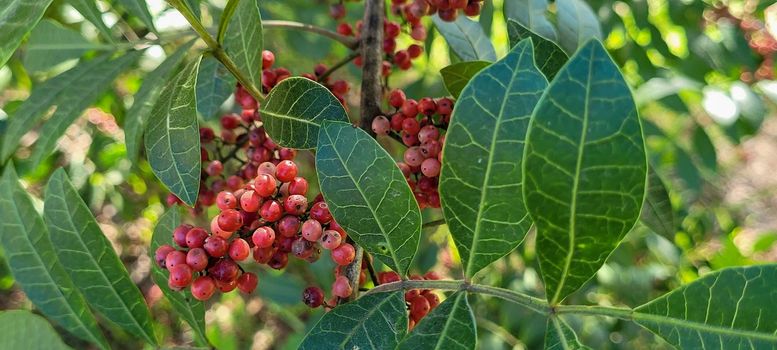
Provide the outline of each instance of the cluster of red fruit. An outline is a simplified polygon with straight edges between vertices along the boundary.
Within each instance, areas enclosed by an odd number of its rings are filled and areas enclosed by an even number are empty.
[[[777,39],[772,36],[767,29],[764,22],[754,17],[753,14],[745,14],[740,18],[735,16],[730,12],[728,7],[724,5],[714,9],[712,16],[714,20],[723,19],[733,22],[738,25],[743,32],[749,46],[754,52],[760,56],[762,60],[759,66],[754,72],[746,71],[741,74],[740,79],[747,83],[751,83],[761,80],[772,80],[775,76],[775,56],[777,56]]]
[[[263,61],[262,64],[262,86],[263,92],[267,93],[275,86],[283,80],[292,76],[291,72],[287,69],[283,67],[273,68],[275,61],[275,56],[270,50],[264,50],[262,54]],[[320,83],[329,89],[341,103],[345,106],[345,95],[350,91],[350,84],[344,80],[337,80],[331,81],[326,73],[328,69],[324,64],[317,64],[314,68],[313,73],[306,73],[301,76]],[[257,104],[253,97],[245,91],[242,87],[238,86],[238,90],[235,95],[238,102],[245,110],[251,110],[256,109]]]
[[[449,22],[455,21],[460,10],[467,16],[478,16],[481,11],[483,0],[414,0],[410,2],[407,0],[392,0],[391,12],[399,16],[404,16],[404,19],[414,25],[418,24],[423,16],[430,16],[437,13],[442,20]]]
[[[408,99],[402,90],[395,89],[390,92],[388,99],[389,105],[397,109],[390,119],[384,116],[378,116],[373,120],[372,131],[379,135],[389,135],[399,140],[408,147],[404,154],[404,162],[397,163],[411,186],[421,208],[427,207],[440,208],[440,198],[437,189],[442,157],[442,150],[445,137],[442,133],[447,129],[453,109],[454,101],[448,98],[440,98],[436,100],[429,97],[424,97],[417,101],[413,99]]]
[[[439,296],[430,289],[413,289],[405,292],[405,300],[409,313],[409,330],[412,330],[416,324],[432,310],[440,304]],[[391,271],[389,272],[383,272],[378,275],[381,284],[400,281],[400,276],[395,272]],[[436,273],[432,271],[422,276],[413,274],[410,278],[412,280],[439,280],[440,276]]]

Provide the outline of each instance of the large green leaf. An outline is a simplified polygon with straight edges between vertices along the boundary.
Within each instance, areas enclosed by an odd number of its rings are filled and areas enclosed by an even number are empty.
[[[43,19],[31,32],[30,37],[25,47],[24,65],[26,69],[33,72],[50,70],[53,67],[67,60],[78,58],[88,51],[100,49],[113,49],[113,47],[90,42],[78,32],[72,29],[64,27],[57,23],[47,19]]]
[[[126,269],[98,225],[89,209],[68,178],[61,167],[53,173],[47,185],[45,196],[44,215],[59,259],[78,289],[82,292],[89,304],[97,310],[107,319],[118,325],[124,330],[153,344],[157,343],[151,321],[150,313],[138,288],[132,281]]]
[[[188,290],[184,292],[171,290],[168,285],[168,280],[169,272],[159,267],[156,263],[152,263],[151,274],[152,279],[162,291],[173,307],[173,308],[192,328],[199,344],[204,345],[208,344],[205,333],[205,329],[204,314],[205,312],[203,303],[193,298]],[[172,239],[172,233],[176,227],[180,224],[180,215],[177,207],[171,208],[161,216],[154,230],[149,250],[149,254],[152,261],[155,261],[155,251],[162,245],[168,244],[174,246]]]
[[[647,164],[640,121],[630,90],[622,75],[599,41],[592,40],[579,50],[562,69],[548,88],[534,111],[526,143],[524,162],[524,196],[526,205],[537,228],[537,252],[548,298],[551,304],[557,304],[591,278],[638,219],[644,198]]]
[[[403,175],[390,155],[366,132],[348,123],[325,121],[320,128],[316,158],[316,169],[322,193],[335,219],[357,243],[376,256],[384,263],[402,275],[406,274],[418,247],[421,228],[421,217],[418,205]]]
[[[145,126],[153,108],[169,78],[173,72],[179,65],[195,41],[190,41],[180,47],[163,61],[158,67],[144,77],[142,85],[134,96],[133,103],[126,115],[124,128],[125,132],[125,139],[127,151],[127,157],[134,163],[137,161],[141,146]]]
[[[763,265],[743,267],[729,268],[709,274],[689,284],[668,293],[636,309],[632,314],[632,319],[641,325],[660,335],[671,344],[681,349],[777,349],[777,314],[770,309],[777,298],[777,289],[774,284],[777,279],[777,265]]]
[[[648,176],[648,185],[640,219],[648,227],[653,231],[671,241],[674,240],[677,225],[674,213],[667,189],[659,176],[652,167],[649,167]]]
[[[508,22],[508,32],[511,46],[516,45],[519,41],[531,37],[534,48],[534,60],[540,70],[546,76],[549,81],[552,81],[558,71],[568,60],[567,54],[553,42],[527,29],[519,23],[511,19]]]
[[[432,17],[436,27],[446,40],[451,49],[455,52],[458,57],[464,61],[474,61],[479,60],[492,62],[496,60],[496,55],[494,47],[478,22],[473,21],[465,16],[460,16],[453,22],[448,22],[441,20],[437,14]]]
[[[234,9],[233,15],[228,18],[229,21],[225,29],[223,45],[227,54],[234,62],[240,72],[244,74],[255,87],[261,88],[261,76],[263,41],[262,25],[261,16],[259,8],[259,0],[240,0]]]
[[[560,318],[556,315],[550,315],[547,322],[544,345],[544,349],[549,350],[577,350],[590,349],[580,343],[574,331]]]
[[[148,29],[154,32],[157,32],[153,22],[153,19],[144,0],[116,0],[124,6],[127,11],[132,15],[140,19]]]
[[[33,168],[38,164],[55,149],[58,140],[65,132],[68,126],[79,117],[84,110],[110,87],[116,77],[136,62],[142,56],[142,51],[133,51],[115,59],[101,64],[76,81],[74,86],[71,86],[58,102],[57,109],[43,125],[39,133],[40,135],[30,157],[30,163]]]
[[[58,350],[67,350],[72,349],[65,344],[51,325],[43,318],[28,311],[20,310],[0,311],[0,322],[3,326],[0,329],[0,349],[35,349]]]
[[[201,158],[199,128],[196,111],[196,85],[198,68],[200,61],[200,56],[178,72],[165,87],[153,108],[146,127],[144,142],[148,159],[156,176],[165,184],[170,191],[187,204],[193,206],[197,199],[200,184]]]
[[[522,201],[522,184],[521,167],[525,138],[532,112],[548,82],[534,64],[531,40],[525,40],[514,47],[506,57],[478,73],[466,86],[456,104],[446,137],[443,166],[440,177],[439,189],[443,211],[451,233],[460,254],[465,273],[469,278],[494,261],[509,253],[522,241],[531,225],[528,213]]]
[[[467,350],[476,348],[477,338],[476,323],[473,312],[468,302],[466,292],[457,292],[452,295],[425,317],[420,322],[400,345],[397,349],[460,349]]]
[[[408,320],[403,291],[397,291],[390,293],[375,293],[369,294],[352,302],[339,306],[324,315],[305,338],[299,349],[303,350],[314,349],[372,349],[376,350],[387,349],[394,349],[406,333],[408,325]]]
[[[104,55],[89,61],[82,61],[75,67],[34,87],[30,95],[18,108],[9,119],[8,125],[4,135],[2,151],[0,158],[0,163],[5,162],[15,151],[18,146],[18,140],[35,126],[38,122],[52,106],[74,98],[82,93],[81,86],[76,85],[77,81],[92,74],[96,68],[104,64],[110,58]]]
[[[232,93],[235,89],[236,79],[217,59],[210,55],[205,55],[202,60],[197,75],[196,96],[197,110],[202,117],[207,118],[212,118],[216,117],[220,107]]]
[[[110,42],[114,42],[111,31],[105,24],[102,19],[102,14],[95,1],[85,0],[67,0],[83,17],[94,25],[103,36],[104,38]]]
[[[301,149],[310,149],[316,147],[321,124],[326,120],[348,122],[346,111],[334,95],[325,86],[306,78],[294,77],[283,80],[271,90],[261,108],[262,119],[267,132],[275,142],[285,147]]]
[[[491,64],[491,62],[481,61],[465,61],[463,62],[455,63],[440,70],[446,89],[449,91],[454,98],[459,98],[459,96],[466,85],[472,78],[476,74]]]
[[[22,41],[26,35],[38,22],[42,17],[52,0],[5,0],[0,11],[0,66],[4,66],[7,61]]]
[[[20,284],[28,299],[45,315],[56,322],[73,335],[93,343],[105,349],[109,347],[83,297],[75,287],[57,257],[43,220],[37,211],[27,191],[19,185],[17,176],[12,165],[8,165],[0,185],[0,190],[4,195],[0,197],[0,241],[4,249],[8,263],[15,280]]]
[[[559,41],[562,47],[570,54],[575,53],[578,47],[583,45],[592,38],[602,39],[602,31],[600,27],[599,21],[592,9],[584,0],[556,0],[557,14],[557,21],[559,32]]]
[[[548,0],[512,0],[510,1],[505,1],[504,8],[505,14],[508,19],[513,19],[522,24],[523,27],[528,28],[532,31],[544,37],[554,41],[557,41],[557,34],[553,25],[548,19],[546,15],[548,4]]]

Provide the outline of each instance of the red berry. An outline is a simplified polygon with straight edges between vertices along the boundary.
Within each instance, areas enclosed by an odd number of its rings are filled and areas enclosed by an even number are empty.
[[[301,223],[299,217],[294,215],[286,215],[279,220],[277,224],[277,228],[281,236],[288,237],[292,237],[296,236],[300,229]]]
[[[237,288],[242,292],[246,294],[250,294],[254,291],[257,286],[258,282],[258,278],[255,274],[250,272],[246,272],[239,277],[237,281]]]
[[[189,231],[186,235],[186,241],[187,247],[192,248],[198,248],[202,247],[204,243],[206,238],[208,237],[208,233],[203,228],[195,227]]]
[[[339,19],[343,18],[346,14],[346,10],[344,5],[341,3],[335,3],[330,6],[329,10],[330,16],[334,19]]]
[[[289,195],[284,201],[284,209],[287,213],[295,215],[302,215],[307,209],[307,197],[300,195]]]
[[[400,50],[395,53],[394,58],[394,62],[400,66],[407,63],[410,63],[410,58],[409,53],[405,50]]]
[[[418,138],[416,134],[409,133],[403,130],[401,133],[401,137],[404,144],[409,147],[413,146],[418,144],[419,142]]]
[[[412,173],[411,170],[410,166],[403,162],[398,162],[397,165],[403,174],[405,178],[409,178]]]
[[[325,230],[321,238],[321,246],[325,249],[331,250],[335,249],[341,245],[342,241],[342,235],[338,231],[332,230]]]
[[[274,53],[268,50],[263,50],[262,55],[262,69],[267,69],[271,67],[274,63],[275,62],[275,58]]]
[[[405,116],[401,113],[397,113],[393,115],[392,116],[390,122],[391,129],[394,131],[398,132],[402,130],[402,124],[405,119]]]
[[[414,59],[419,57],[423,52],[423,47],[420,47],[422,46],[415,44],[413,44],[409,46],[407,50],[411,59]]]
[[[320,222],[314,219],[307,219],[302,225],[301,231],[302,233],[302,237],[312,242],[316,242],[322,235],[323,231]]]
[[[254,179],[254,186],[256,193],[263,197],[270,197],[275,193],[277,184],[276,185],[276,180],[273,176],[266,174],[261,173]],[[261,171],[261,165],[259,170]]]
[[[423,296],[419,295],[411,300],[410,305],[410,317],[417,321],[424,317],[429,311],[431,307],[428,300]]]
[[[279,163],[276,167],[276,178],[282,182],[289,182],[293,180],[297,175],[298,171],[298,167],[293,161],[289,160],[284,160]]]
[[[175,248],[169,245],[163,245],[159,247],[158,247],[156,251],[155,252],[155,260],[158,266],[162,268],[166,268],[165,261],[166,258],[169,253],[175,251]]]
[[[256,262],[260,264],[264,264],[268,263],[271,259],[274,253],[274,251],[272,247],[263,248],[259,247],[255,247],[253,251],[253,258]]]
[[[195,279],[192,283],[191,288],[191,292],[194,298],[201,301],[205,301],[211,298],[215,291],[216,286],[213,280],[210,276],[202,276]]]
[[[267,263],[268,266],[274,269],[279,270],[285,268],[288,263],[288,254],[280,251],[276,251],[272,256],[270,260]]]
[[[217,288],[223,293],[228,293],[232,291],[236,288],[237,284],[236,280],[225,281],[221,281],[217,280],[214,279],[214,282]]]
[[[416,297],[420,295],[420,290],[416,289],[406,291],[404,297],[406,302],[410,302]]]
[[[256,229],[252,235],[252,240],[256,247],[263,248],[270,248],[275,240],[275,233],[272,228],[267,226],[263,226]]]
[[[332,288],[332,294],[338,297],[342,298],[346,298],[352,294],[352,288],[348,279],[344,276],[338,276],[335,281]]]
[[[236,261],[242,261],[246,259],[250,254],[250,247],[248,243],[244,239],[240,238],[236,238],[236,239],[232,241],[229,247],[228,253],[231,258]]]
[[[464,9],[467,5],[469,1],[470,0],[450,0],[450,7],[454,9]]]
[[[438,295],[433,292],[428,292],[423,294],[423,295],[427,300],[430,306],[430,309],[434,309],[436,307],[440,304],[440,300],[438,296]]]
[[[312,308],[316,308],[322,305],[324,300],[324,293],[322,289],[317,287],[308,287],[303,291],[302,298],[304,303],[308,306]]]
[[[386,21],[388,22],[384,22],[384,28],[385,36],[391,38],[395,38],[400,34],[401,30],[399,23],[391,21]]]
[[[407,99],[403,104],[401,107],[401,111],[404,116],[408,118],[414,118],[417,116],[418,112],[418,102],[412,99]]]
[[[238,266],[233,260],[227,258],[217,261],[213,266],[208,269],[208,273],[217,281],[222,283],[227,282],[234,281],[237,277],[240,271]]]
[[[447,98],[442,98],[438,100],[437,101],[437,113],[441,115],[449,115],[452,113],[453,107],[453,101]]]
[[[418,103],[418,108],[419,112],[428,116],[430,116],[436,113],[436,108],[437,108],[436,104],[433,99],[428,97],[423,97],[425,98],[420,99]]]
[[[374,118],[371,127],[373,132],[378,135],[387,135],[391,129],[391,126],[389,121],[386,117],[381,115]]]
[[[420,149],[423,154],[425,158],[436,158],[440,153],[442,149],[442,146],[440,142],[435,140],[429,140],[421,144]]]
[[[283,211],[280,204],[275,200],[269,200],[264,202],[260,210],[260,216],[265,220],[269,222],[273,222],[277,221],[282,217]]]
[[[268,176],[273,177],[275,176],[276,168],[275,164],[274,164],[270,162],[263,162],[258,166],[257,171],[257,176],[263,174],[270,175]]]
[[[213,130],[213,129],[206,127],[201,127],[199,130],[201,143],[207,143],[212,142],[215,138],[215,134]]]
[[[392,106],[396,108],[400,108],[405,103],[406,99],[405,93],[403,91],[398,89],[395,89],[390,92],[389,97],[389,104]]]
[[[217,258],[222,257],[226,254],[228,249],[228,245],[227,241],[223,238],[218,236],[209,236],[206,240],[203,247],[209,256]]]
[[[413,135],[417,135],[420,130],[420,125],[418,121],[413,117],[409,117],[405,119],[404,119],[402,124],[402,128],[405,132]]]
[[[335,263],[341,266],[344,266],[349,264],[354,260],[355,256],[355,249],[351,244],[347,243],[342,243],[341,245],[332,251],[332,258]]]
[[[186,256],[186,264],[190,266],[194,271],[201,271],[205,269],[208,264],[209,256],[203,248],[196,248],[189,250]]]
[[[396,282],[400,281],[401,279],[399,275],[395,272],[391,271],[386,271],[388,272],[382,272],[378,274],[378,278],[381,284]]]
[[[176,244],[180,247],[185,248],[187,247],[186,238],[186,234],[194,227],[191,225],[183,224],[175,228],[173,235],[173,239]]]
[[[218,216],[218,226],[225,231],[232,232],[236,231],[242,226],[243,222],[240,212],[234,209],[228,209],[221,212]]]
[[[225,239],[229,239],[232,235],[233,232],[228,231],[224,230],[219,226],[218,221],[219,216],[215,216],[211,221],[211,226],[210,224],[211,232],[212,234],[222,238]]]
[[[444,21],[448,22],[452,22],[456,20],[457,16],[457,11],[458,10],[449,8],[450,9],[444,9],[440,8],[438,11],[438,16]]]
[[[186,252],[182,251],[175,250],[168,253],[165,259],[165,265],[168,270],[173,267],[182,264],[186,264]]]
[[[302,195],[304,196],[307,192],[309,186],[307,180],[301,177],[295,177],[290,183],[289,181],[288,191],[290,195]]]
[[[305,259],[309,257],[313,252],[313,243],[301,237],[299,237],[292,242],[290,252],[300,259]]]
[[[240,205],[242,210],[246,212],[254,213],[258,211],[262,202],[262,197],[258,195],[255,191],[251,190],[247,190],[241,195],[240,200]]]
[[[441,164],[436,158],[428,158],[422,162],[421,166],[421,170],[424,175],[428,177],[434,177],[438,176],[440,172]]]
[[[337,27],[337,32],[342,35],[346,36],[350,36],[354,34],[353,29],[350,24],[346,23],[339,23]]]
[[[186,264],[179,264],[169,269],[170,273],[168,282],[170,287],[175,289],[184,288],[190,284],[192,280],[192,276],[193,272],[191,267]]]
[[[420,41],[424,41],[427,37],[427,33],[425,27],[422,25],[417,25],[413,26],[410,34],[413,39]]]
[[[222,116],[220,120],[221,125],[224,129],[231,130],[237,128],[241,123],[240,117],[234,114],[229,114]]]
[[[410,166],[420,166],[424,160],[424,156],[419,146],[414,146],[407,149],[404,154],[404,161]]]
[[[322,224],[327,224],[332,220],[332,216],[326,203],[322,201],[323,202],[318,202],[313,205],[310,210],[310,217],[318,221]]]
[[[223,170],[223,164],[218,160],[214,160],[208,164],[206,168],[206,173],[211,176],[219,176]]]
[[[383,49],[385,53],[390,55],[393,54],[396,49],[396,40],[392,38],[385,38],[383,44]]]

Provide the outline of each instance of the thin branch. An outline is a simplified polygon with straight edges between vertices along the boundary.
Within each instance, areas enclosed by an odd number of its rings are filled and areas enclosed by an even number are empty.
[[[377,275],[373,264],[371,255],[369,253],[365,253],[364,258],[366,262],[367,268],[374,286],[377,286],[381,284],[379,279]]]
[[[359,42],[356,38],[342,35],[336,32],[309,24],[291,21],[279,20],[267,20],[262,22],[263,29],[282,28],[295,29],[318,34],[332,39],[341,43],[352,50],[356,50],[359,46]]]
[[[340,68],[344,66],[353,60],[361,54],[357,50],[345,57],[340,61],[336,63],[324,72],[318,79],[319,81],[323,81],[327,78],[334,72]]]
[[[374,135],[371,129],[372,120],[377,116],[382,114],[381,107],[382,92],[381,75],[383,56],[383,23],[384,19],[383,10],[385,1],[381,0],[367,0],[365,6],[365,11],[363,19],[363,24],[361,32],[361,47],[363,64],[362,69],[361,101],[360,106],[361,114],[360,127],[371,135]]]
[[[624,320],[632,320],[634,317],[634,312],[632,309],[620,307],[612,307],[593,305],[594,306],[580,305],[559,305],[555,307],[555,312],[558,314],[572,314],[596,316],[601,316],[612,317]]]

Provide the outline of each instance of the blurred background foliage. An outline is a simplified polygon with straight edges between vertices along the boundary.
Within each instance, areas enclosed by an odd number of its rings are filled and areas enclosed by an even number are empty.
[[[637,306],[710,270],[777,260],[777,175],[777,122],[773,117],[777,100],[777,82],[774,77],[777,25],[777,6],[770,1],[652,0],[617,1],[593,0],[587,1],[601,21],[604,42],[630,82],[641,110],[651,164],[667,185],[678,219],[673,242],[640,225],[631,232],[591,283],[570,297],[569,302]],[[56,0],[16,54],[0,71],[0,138],[7,120],[36,84],[73,66],[76,58],[135,47],[148,47],[137,68],[125,73],[66,132],[55,153],[34,169],[24,166],[37,135],[34,130],[20,139],[15,159],[31,192],[40,197],[42,185],[55,168],[64,165],[150,304],[160,333],[177,344],[189,343],[192,335],[150,281],[147,249],[153,227],[164,209],[166,192],[143,160],[134,168],[126,156],[123,129],[126,112],[145,75],[178,46],[195,37],[183,19],[160,0],[148,0],[151,18],[126,7],[127,0],[96,1],[104,27],[76,9],[80,1]],[[261,269],[259,291],[251,299],[232,292],[211,303],[206,316],[210,341],[220,349],[294,349],[323,311],[310,310],[299,301],[302,289],[309,284],[329,286],[333,279],[331,259],[324,257],[314,265],[292,262],[285,273]],[[475,307],[482,349],[534,349],[542,346],[545,323],[526,309],[486,297],[478,297]],[[275,52],[279,66],[288,67],[294,75],[313,71],[315,63],[333,64],[349,53],[342,45],[312,34],[278,29],[265,30],[265,47]],[[440,35],[431,29],[424,54],[409,71],[395,72],[388,81],[391,87],[402,87],[411,98],[447,96],[438,70],[457,61]],[[583,343],[598,349],[668,348],[668,344],[633,324],[617,320],[586,317],[571,320]],[[479,275],[480,282],[541,296],[542,288],[531,235],[520,248]],[[452,278],[460,275],[457,257],[444,226],[427,229],[413,270],[421,274],[432,269]],[[326,1],[310,0],[261,0],[263,19],[295,20],[334,29]],[[506,12],[514,11],[512,0],[487,0],[479,21],[501,57],[508,50]],[[31,308],[0,258],[0,309]],[[199,12],[205,24],[214,27],[225,1],[188,0]],[[357,116],[359,70],[352,64],[334,74],[355,84],[348,99],[353,117]],[[142,345],[114,329],[109,334],[117,348],[135,349]],[[316,184],[311,155],[303,152],[299,158],[312,185]],[[200,116],[206,123],[216,124],[217,116],[234,108],[228,99],[217,114]],[[353,22],[360,18],[361,2],[348,3],[348,21]],[[401,150],[390,139],[381,141],[398,156]],[[439,218],[441,213],[426,209],[425,222]],[[555,5],[551,2],[547,15],[553,22]],[[52,43],[67,43],[68,50],[56,49]]]

